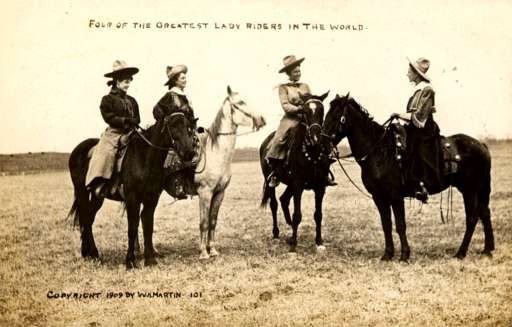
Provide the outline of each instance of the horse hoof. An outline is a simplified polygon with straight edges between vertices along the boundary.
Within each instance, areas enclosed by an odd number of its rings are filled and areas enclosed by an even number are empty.
[[[136,262],[135,261],[131,261],[126,263],[126,269],[129,270],[133,269],[137,269],[139,268]]]
[[[393,256],[394,255],[388,254],[387,253],[385,254],[381,257],[381,261],[391,261]]]
[[[484,249],[480,254],[486,256],[490,258],[492,258],[493,254],[492,256],[492,252],[493,251]]]
[[[210,250],[209,256],[210,254],[210,257],[215,257],[219,256],[219,252],[216,249],[212,248]]]
[[[466,254],[459,252],[458,251],[454,257],[460,260],[464,259],[466,256]]]
[[[279,237],[279,233],[280,235],[279,230],[273,232],[273,237],[274,239],[278,239]]]
[[[316,247],[316,251],[319,253],[324,253],[326,251],[326,247],[324,245],[320,245]]]
[[[145,259],[145,263],[144,264],[146,267],[153,266],[157,265],[157,262],[155,258],[147,258],[149,259]]]
[[[401,263],[409,264],[408,259],[408,258],[401,257],[399,260],[400,264]]]
[[[201,253],[200,258],[199,256],[199,260],[204,261],[209,259],[210,258],[209,254],[205,252],[206,253]]]

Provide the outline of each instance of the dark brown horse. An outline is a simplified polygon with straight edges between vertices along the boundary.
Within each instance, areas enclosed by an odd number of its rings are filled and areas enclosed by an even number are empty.
[[[328,92],[321,96],[309,96],[305,101],[301,123],[290,131],[291,138],[288,163],[277,177],[288,186],[280,197],[281,205],[286,222],[292,227],[292,235],[289,241],[291,247],[290,251],[295,253],[297,242],[297,230],[302,218],[301,207],[301,198],[304,190],[313,190],[315,194],[315,210],[314,217],[316,225],[316,244],[319,250],[325,249],[321,234],[322,212],[322,203],[325,192],[325,183],[330,165],[328,156],[331,150],[330,141],[322,135],[322,128],[324,109],[322,102],[327,96]],[[278,206],[274,187],[269,187],[267,182],[271,169],[265,159],[269,144],[275,133],[274,131],[265,139],[260,148],[260,162],[265,181],[263,187],[263,195],[261,206],[265,206],[269,200],[273,219],[273,238],[279,238],[279,231],[277,220],[277,210]],[[292,196],[294,200],[293,220],[290,218],[289,204]]]
[[[121,172],[119,177],[124,189],[124,202],[126,206],[128,222],[128,249],[126,259],[126,265],[128,269],[137,267],[136,257],[134,252],[140,218],[142,219],[144,239],[144,249],[145,265],[152,265],[156,264],[152,238],[155,209],[163,188],[164,178],[164,171],[163,164],[169,149],[173,147],[183,159],[190,160],[195,152],[191,135],[193,132],[189,122],[182,113],[173,113],[142,132],[132,133],[126,151]],[[98,139],[87,139],[79,144],[72,152],[69,159],[69,166],[71,177],[74,187],[74,200],[69,216],[74,216],[75,223],[78,221],[80,227],[82,240],[81,251],[83,257],[99,258],[99,254],[94,241],[92,226],[97,212],[103,204],[104,199],[96,197],[86,188],[85,181],[89,163],[88,151],[98,143]]]
[[[354,99],[347,96],[341,97],[337,96],[331,103],[323,127],[324,133],[330,136],[336,145],[346,136],[354,157],[361,168],[362,180],[365,187],[372,196],[379,211],[385,238],[385,250],[382,260],[390,260],[394,254],[392,234],[391,207],[395,218],[396,230],[401,240],[401,255],[400,260],[407,261],[410,255],[410,248],[407,241],[404,202],[403,198],[412,196],[407,185],[403,185],[401,171],[398,163],[395,159],[395,143],[392,133],[387,133],[387,129],[372,120],[367,111],[358,104]],[[463,134],[457,134],[449,137],[459,150],[460,159],[457,172],[443,177],[442,184],[440,188],[431,193],[440,192],[451,185],[455,186],[463,195],[466,216],[466,229],[462,243],[455,256],[461,259],[465,257],[477,222],[481,219],[484,227],[485,239],[484,254],[490,255],[494,248],[494,241],[489,204],[491,176],[491,159],[490,154],[486,146],[475,139]]]

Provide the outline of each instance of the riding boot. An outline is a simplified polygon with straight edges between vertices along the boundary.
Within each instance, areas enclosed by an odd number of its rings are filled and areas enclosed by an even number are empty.
[[[104,198],[107,196],[109,189],[107,184],[108,180],[98,178],[98,180],[93,183],[94,184],[89,187],[89,189],[96,198]]]
[[[175,198],[179,200],[185,199],[187,198],[187,194],[185,190],[184,182],[181,174],[178,172],[173,175],[169,176],[164,184],[164,190],[170,195]]]
[[[268,186],[273,188],[277,187],[280,183],[277,176],[280,168],[282,164],[283,160],[275,159],[269,159],[269,165],[272,170],[267,179]]]
[[[423,182],[420,182],[419,185],[419,189],[415,194],[415,198],[419,200],[423,203],[427,203],[428,197],[428,192]]]

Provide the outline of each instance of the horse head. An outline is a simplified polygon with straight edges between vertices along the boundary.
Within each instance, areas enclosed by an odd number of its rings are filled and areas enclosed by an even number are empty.
[[[224,113],[226,116],[231,117],[232,122],[235,127],[240,126],[246,126],[251,128],[256,131],[265,126],[266,122],[263,116],[257,113],[255,113],[249,108],[247,104],[239,94],[240,93],[234,92],[228,85],[227,90],[228,95],[226,99],[229,104],[229,110],[224,110],[229,112]]]
[[[191,160],[195,154],[194,149],[194,132],[195,134],[193,123],[181,112],[176,112],[168,115],[158,122],[157,123],[157,127],[163,135],[162,139],[165,147],[173,148],[181,158],[187,161]]]
[[[307,131],[307,137],[312,145],[316,145],[319,141],[322,133],[322,126],[324,118],[324,109],[323,102],[328,95],[329,91],[320,96],[308,94],[302,96],[303,103],[302,110],[302,119],[301,123],[306,127]]]

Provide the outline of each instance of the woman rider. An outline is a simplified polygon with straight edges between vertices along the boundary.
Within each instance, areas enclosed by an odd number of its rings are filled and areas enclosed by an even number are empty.
[[[167,71],[168,81],[163,85],[168,86],[169,90],[159,101],[153,108],[154,119],[159,120],[173,113],[180,112],[184,113],[187,118],[192,129],[195,130],[197,120],[194,115],[190,100],[184,91],[187,83],[187,75],[188,68],[184,65],[177,65],[173,67],[168,66]],[[190,185],[189,180],[194,173],[192,167],[186,167],[178,171],[169,171],[169,175],[173,174],[171,179],[168,175],[168,180],[164,183],[166,191],[171,195],[179,199],[185,199],[189,190]],[[167,158],[171,160],[174,158]],[[176,153],[172,155],[177,155]]]
[[[89,191],[94,191],[95,197],[105,197],[109,191],[114,196],[117,187],[113,187],[111,179],[115,170],[116,158],[119,150],[123,148],[127,143],[128,135],[140,122],[140,117],[138,105],[135,99],[127,94],[128,89],[135,74],[140,70],[134,67],[128,67],[125,61],[117,60],[113,64],[113,70],[103,76],[113,79],[107,82],[107,85],[112,87],[109,94],[104,96],[101,101],[100,108],[101,114],[105,122],[109,125],[103,133],[93,152],[86,178],[86,185]]]
[[[436,112],[435,105],[435,93],[431,84],[431,80],[426,74],[430,65],[430,61],[424,58],[420,58],[414,62],[409,61],[409,66],[407,76],[409,80],[414,86],[414,91],[407,104],[407,113],[395,113],[394,116],[409,121],[407,129],[407,135],[408,139],[406,165],[406,178],[413,186],[415,190],[415,197],[425,203],[428,198],[428,193],[438,192],[441,188],[440,165],[439,134],[439,128],[433,118],[433,114]]]

